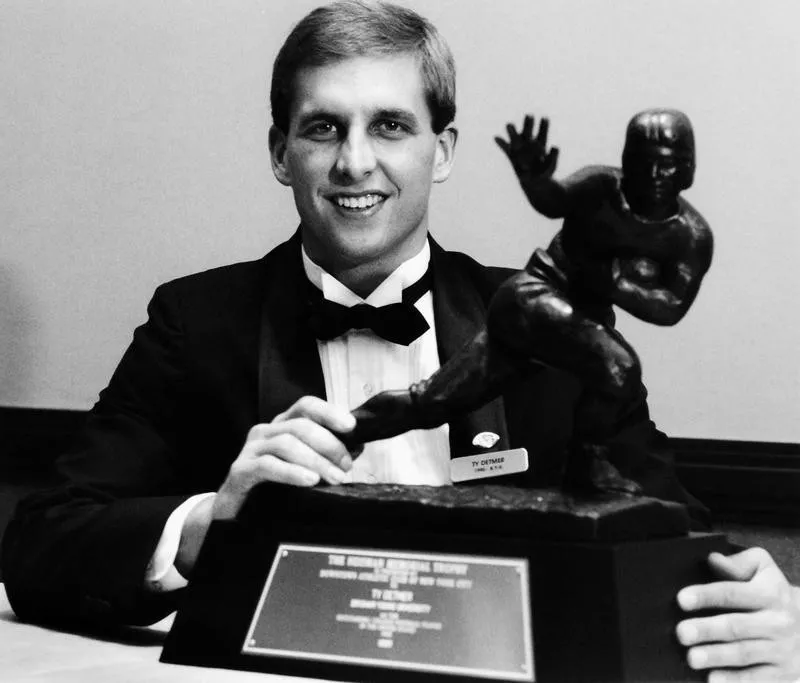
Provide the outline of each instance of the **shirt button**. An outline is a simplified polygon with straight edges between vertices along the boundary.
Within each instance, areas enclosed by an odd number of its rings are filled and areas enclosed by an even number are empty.
[[[370,397],[374,392],[374,388],[372,384],[370,383],[365,383],[363,386],[363,391],[365,396]]]

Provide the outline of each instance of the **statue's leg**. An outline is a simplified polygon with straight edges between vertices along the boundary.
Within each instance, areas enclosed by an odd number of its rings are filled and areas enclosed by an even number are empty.
[[[463,347],[432,375],[406,390],[386,391],[374,396],[353,411],[358,423],[353,433],[342,437],[346,443],[358,443],[391,437],[413,429],[429,429],[450,421],[454,418],[479,407],[499,395],[507,384],[523,376],[531,364],[527,353],[519,354],[509,350],[503,342],[484,327],[472,340]],[[507,298],[498,303],[491,301],[490,308],[498,317],[517,317],[516,300]],[[541,285],[541,281],[523,271],[511,277],[505,287],[516,287],[518,282],[535,282]]]
[[[490,308],[488,326],[490,336],[510,354],[527,354],[531,360],[574,374],[581,380],[583,391],[576,407],[573,438],[565,482],[572,487],[635,492],[640,488],[635,483],[622,477],[608,460],[606,444],[613,434],[620,419],[638,397],[640,382],[640,363],[632,347],[613,329],[575,308],[564,293],[552,285],[522,274],[507,281],[496,294]]]
[[[361,443],[374,440],[389,438],[413,429],[430,429],[450,421],[456,417],[479,407],[500,394],[506,382],[520,373],[503,354],[498,353],[485,328],[432,375],[404,390],[385,391],[371,398],[353,411],[357,424],[355,431],[345,437],[346,442]]]

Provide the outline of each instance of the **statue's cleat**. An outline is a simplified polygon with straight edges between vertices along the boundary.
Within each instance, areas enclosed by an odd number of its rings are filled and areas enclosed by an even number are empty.
[[[641,495],[642,489],[638,483],[630,479],[623,477],[616,468],[606,461],[602,463],[596,463],[601,466],[593,468],[591,479],[596,489],[604,492],[615,493],[620,493],[630,495]]]
[[[607,449],[601,446],[584,444],[571,451],[566,470],[563,485],[564,489],[587,493],[605,493],[635,495],[641,495],[642,489],[638,483],[621,475],[619,471],[606,457]]]

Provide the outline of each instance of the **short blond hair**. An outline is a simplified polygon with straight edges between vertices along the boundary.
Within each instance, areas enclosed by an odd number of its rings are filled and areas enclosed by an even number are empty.
[[[323,66],[353,57],[409,54],[418,57],[434,132],[439,134],[454,120],[456,108],[455,101],[455,63],[449,47],[437,30],[429,21],[410,9],[386,2],[371,0],[340,0],[313,10],[294,27],[278,53],[273,66],[270,97],[273,122],[283,133],[288,133],[290,112],[294,93],[294,83],[297,74],[302,68]]]

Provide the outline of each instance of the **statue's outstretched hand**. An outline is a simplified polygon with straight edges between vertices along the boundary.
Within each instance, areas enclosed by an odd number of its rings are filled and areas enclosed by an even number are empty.
[[[411,430],[420,429],[430,429],[443,424],[445,420],[439,420],[428,411],[421,408],[416,394],[420,392],[425,384],[424,380],[408,389],[383,391],[373,396],[352,411],[352,415],[356,420],[356,426],[351,432],[341,435],[344,443],[349,446],[393,437]]]
[[[352,415],[356,420],[356,427],[350,433],[336,435],[350,448],[372,441],[390,438],[412,429],[422,428],[417,407],[409,390],[394,390],[381,392],[373,396],[352,411]]]
[[[557,146],[547,150],[547,140],[549,121],[546,117],[540,119],[538,132],[534,138],[534,116],[526,115],[520,132],[518,133],[514,125],[509,123],[506,127],[509,139],[495,136],[495,141],[508,157],[521,184],[525,190],[552,176],[556,167],[559,152]]]

